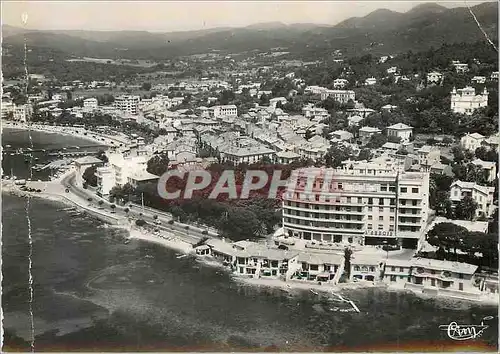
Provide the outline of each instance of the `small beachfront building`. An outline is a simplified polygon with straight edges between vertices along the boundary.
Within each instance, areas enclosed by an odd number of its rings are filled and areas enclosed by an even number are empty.
[[[400,286],[404,287],[407,282],[409,281],[410,277],[411,264],[410,260],[388,259],[385,262],[383,280],[385,284]]]
[[[306,281],[326,283],[336,283],[342,274],[344,267],[344,254],[326,253],[300,253],[298,257],[298,262],[300,267],[292,276],[292,280],[297,281]]]
[[[474,275],[478,267],[477,265],[433,259],[416,258],[412,260],[412,269],[410,275],[410,281],[404,286],[415,291],[437,295],[441,294],[449,296],[468,297],[467,295],[476,295],[480,293],[478,287],[475,283]]]
[[[351,262],[350,277],[351,281],[361,280],[370,281],[376,281],[380,280],[382,273],[384,265],[383,261],[380,257],[365,255],[361,255],[354,253],[351,257],[350,264]]]

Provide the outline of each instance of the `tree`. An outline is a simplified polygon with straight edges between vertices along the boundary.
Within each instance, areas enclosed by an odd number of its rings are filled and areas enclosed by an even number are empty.
[[[455,255],[458,248],[459,249],[463,239],[468,231],[464,227],[456,225],[452,223],[439,223],[434,226],[433,229],[428,232],[427,236],[427,240],[431,245],[439,247],[443,247],[449,254],[452,249]]]
[[[155,175],[160,176],[162,175],[168,170],[169,160],[167,155],[162,153],[163,154],[158,154],[153,156],[147,163],[147,172],[148,172]]]
[[[137,219],[139,220],[135,220],[137,221],[135,222],[137,226],[141,227],[146,225],[147,224],[145,220],[141,219]]]
[[[152,86],[151,83],[147,82],[144,82],[142,85],[142,90],[149,91],[150,91]]]
[[[305,137],[304,135],[305,140],[308,140],[312,138],[314,134],[313,133],[311,130],[307,129],[305,133]]]
[[[129,208],[125,208],[124,211],[127,215],[128,214],[130,210]]]
[[[112,213],[116,213],[115,212],[116,205],[115,204],[111,204],[110,207],[112,209]]]
[[[371,159],[372,155],[371,150],[369,149],[362,149],[359,153],[357,160],[361,160],[360,161],[364,160],[369,161]]]
[[[375,134],[373,135],[372,135],[366,147],[370,149],[377,149],[381,147],[388,141],[386,136],[382,134]]]
[[[99,200],[98,203],[98,204],[101,208],[104,203],[104,201],[103,200]]]
[[[466,196],[456,205],[455,210],[455,216],[457,219],[464,220],[473,220],[473,219],[476,214],[476,210],[478,206],[477,202],[469,196]]]
[[[95,167],[97,166],[91,166],[87,168],[82,175],[82,179],[86,182],[85,183],[94,187],[98,186],[97,185],[97,177],[95,174],[97,168]]]
[[[108,159],[104,150],[100,149],[102,150],[99,150],[97,154],[97,158],[104,162],[105,163],[109,162],[108,161]]]

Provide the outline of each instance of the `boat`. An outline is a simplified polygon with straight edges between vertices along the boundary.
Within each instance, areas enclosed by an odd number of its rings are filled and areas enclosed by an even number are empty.
[[[316,295],[319,295],[319,293],[311,289],[310,290],[311,292]]]
[[[124,244],[129,244],[130,243],[130,239],[126,239],[124,242]]]
[[[175,258],[180,259],[185,257],[188,255],[180,255]]]

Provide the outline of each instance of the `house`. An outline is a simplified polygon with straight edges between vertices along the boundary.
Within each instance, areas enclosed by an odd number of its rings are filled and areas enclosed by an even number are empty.
[[[453,66],[454,66],[457,73],[465,73],[469,71],[468,64],[460,63],[454,63]]]
[[[365,81],[365,85],[367,86],[371,86],[376,84],[377,82],[376,78],[372,77],[371,78],[367,78]]]
[[[398,123],[391,126],[387,127],[387,136],[389,137],[391,136],[396,137],[401,139],[401,142],[409,142],[412,135],[413,129],[414,128],[403,123]]]
[[[336,102],[344,103],[344,104],[349,102],[350,100],[354,101],[355,99],[355,92],[352,90],[326,90],[322,92],[321,93],[321,100],[325,100],[329,97],[333,98]]]
[[[451,186],[450,199],[455,205],[462,200],[466,196],[470,197],[477,203],[478,207],[476,210],[476,216],[480,216],[483,215],[487,217],[491,217],[495,211],[495,207],[493,203],[495,187],[491,187],[483,186],[477,184],[473,182],[463,182],[459,180],[454,182],[453,182]]]
[[[427,73],[427,84],[439,84],[442,82],[443,76],[441,73],[434,71],[433,72]]]
[[[487,182],[493,182],[497,176],[496,175],[496,163],[494,162],[484,161],[480,159],[476,159],[472,161],[472,165],[473,164],[480,167],[486,175],[486,178]]]
[[[486,81],[486,77],[482,76],[474,76],[471,80],[472,83],[479,84],[484,84]]]
[[[292,151],[288,151],[284,150],[286,151],[281,151],[276,153],[276,159],[278,163],[283,164],[289,164],[300,159],[300,155],[297,154]]]
[[[372,136],[376,134],[381,134],[382,131],[380,129],[372,127],[366,126],[359,129],[359,137],[363,145],[368,143]]]
[[[137,188],[145,184],[158,181],[159,177],[159,176],[150,173],[145,170],[142,170],[138,171],[134,171],[134,173],[130,174],[127,179],[128,183],[134,188]]]
[[[433,259],[417,258],[412,260],[412,268],[409,280],[404,287],[416,291],[436,295],[444,295],[461,297],[480,293],[479,289],[475,283],[474,275],[478,267],[477,265]]]
[[[463,148],[470,151],[475,152],[475,150],[481,146],[483,142],[486,138],[482,135],[478,133],[470,133],[461,138],[461,139],[460,143]]]
[[[334,90],[335,89],[343,89],[348,85],[349,81],[345,79],[335,79],[333,83]]]
[[[385,105],[381,107],[381,111],[390,112],[395,111],[393,110],[397,109],[397,106],[388,104],[386,105]]]
[[[395,74],[397,71],[397,67],[392,67],[388,68],[386,72],[388,73],[386,74]]]
[[[348,118],[348,126],[350,127],[355,126],[359,126],[360,122],[365,119],[364,118],[358,115],[355,115]]]
[[[291,280],[296,281],[305,281],[325,283],[335,283],[339,279],[344,267],[344,258],[343,254],[323,253],[300,253],[298,256],[298,263],[301,267],[291,276]]]
[[[83,180],[83,175],[87,168],[92,167],[99,167],[103,166],[104,162],[101,160],[95,157],[91,156],[87,156],[80,158],[73,161],[73,165],[74,164],[76,168],[76,172],[75,181],[77,186],[82,186],[85,182],[84,178]]]
[[[395,153],[401,149],[401,144],[389,142],[386,142],[381,148],[384,152],[393,153]]]
[[[214,106],[209,108],[209,112],[210,116],[216,119],[220,119],[224,117],[237,117],[238,114],[236,105],[220,105],[218,106]]]
[[[499,72],[498,71],[494,71],[494,73],[493,71],[490,77],[491,80],[498,80],[499,76]]]
[[[485,86],[483,93],[476,95],[475,88],[467,86],[466,88],[460,89],[453,88],[451,95],[451,109],[454,113],[458,113],[470,115],[474,112],[475,109],[486,107],[488,106],[488,92]]]
[[[333,132],[332,132],[328,135],[330,135],[332,139],[343,140],[349,140],[353,138],[353,134],[347,131],[342,130],[338,130]]]
[[[284,97],[277,97],[269,100],[269,107],[276,109],[278,104],[279,103],[283,105],[287,103],[288,102],[286,98]]]
[[[96,110],[98,107],[98,100],[95,98],[88,98],[83,101],[83,106],[84,110],[89,111]]]
[[[411,262],[409,260],[391,259],[387,259],[385,262],[383,276],[383,280],[386,284],[400,286],[404,287],[405,284],[410,281],[410,270],[412,266]]]
[[[359,254],[354,254],[351,258],[351,266],[350,279],[355,281],[360,280],[370,281],[372,282],[380,280],[382,275],[383,269],[384,264],[379,257],[372,256]]]
[[[440,162],[441,152],[440,154],[440,149],[436,146],[423,145],[417,152],[418,158],[418,163],[421,165],[429,166],[429,167],[435,164]]]

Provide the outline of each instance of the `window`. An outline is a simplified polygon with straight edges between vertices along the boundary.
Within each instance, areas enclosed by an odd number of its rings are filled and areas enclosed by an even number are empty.
[[[383,212],[384,210],[384,208],[383,207],[379,207],[379,212]]]
[[[390,212],[393,213],[391,212],[395,212],[395,208],[390,208]]]
[[[368,215],[368,220],[372,220],[372,215]]]
[[[397,269],[395,267],[391,267],[391,271],[395,271]]]
[[[372,211],[372,207],[368,207],[368,211],[372,212],[370,211]]]
[[[372,229],[372,225],[370,222],[367,226],[367,229],[370,230]]]
[[[381,185],[380,190],[385,192],[386,190],[387,192],[387,185]]]
[[[394,199],[390,199],[390,205],[395,205],[396,204],[396,200]]]
[[[459,275],[459,279],[464,279],[464,274],[460,273],[457,275]]]
[[[402,272],[404,272],[404,267],[400,267],[399,271]]]
[[[378,228],[379,231],[383,230],[383,225],[380,225],[379,223]]]
[[[413,206],[417,206],[418,202],[417,200],[413,200],[412,203]]]
[[[394,216],[390,216],[390,221],[394,221],[395,217],[394,219]]]
[[[349,203],[350,205],[351,201],[351,197],[347,197],[346,203]]]
[[[390,224],[392,225],[389,225],[389,231],[394,232],[395,228],[394,224]]]
[[[369,270],[370,268],[370,272],[375,272],[375,267],[371,266],[370,266]]]
[[[383,221],[383,216],[379,216],[379,221]]]
[[[337,186],[339,190],[343,190],[343,186],[342,183],[338,183]]]
[[[359,271],[360,269],[360,267],[356,265],[355,267],[354,265],[354,271]]]
[[[383,198],[379,198],[379,205],[383,205],[382,206],[384,205],[384,199]]]
[[[392,282],[396,282],[396,278],[397,279],[395,275],[391,275],[390,277],[390,281]]]
[[[318,269],[318,265],[312,265],[314,264],[310,265],[310,270],[313,271],[317,271]]]
[[[412,188],[412,193],[419,193],[419,189],[417,188]]]
[[[362,202],[362,198],[360,197],[358,197],[358,203],[361,204]]]
[[[407,193],[407,187],[401,187],[400,192],[403,193]]]
[[[371,205],[373,204],[373,198],[368,198],[368,204]]]

